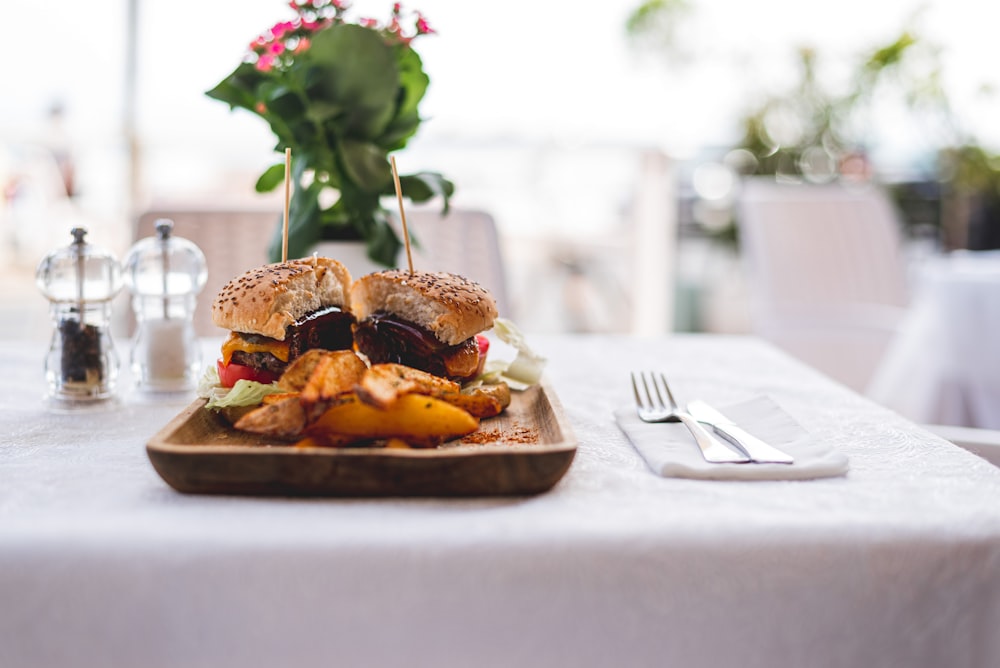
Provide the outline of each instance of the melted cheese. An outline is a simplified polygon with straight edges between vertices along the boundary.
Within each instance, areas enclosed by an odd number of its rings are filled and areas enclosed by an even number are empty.
[[[229,364],[233,353],[239,351],[250,353],[270,353],[283,362],[287,362],[289,357],[289,343],[285,341],[270,340],[257,342],[250,342],[232,331],[229,336],[223,344],[221,349],[223,364]]]

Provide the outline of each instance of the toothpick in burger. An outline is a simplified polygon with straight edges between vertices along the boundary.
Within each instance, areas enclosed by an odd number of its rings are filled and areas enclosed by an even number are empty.
[[[232,279],[218,294],[212,305],[212,319],[217,326],[230,330],[230,334],[222,346],[222,356],[217,365],[221,385],[231,388],[240,378],[267,384],[277,380],[290,362],[306,351],[315,348],[331,350],[351,349],[353,345],[352,327],[355,321],[349,305],[351,278],[349,271],[337,260],[315,256],[258,267]]]

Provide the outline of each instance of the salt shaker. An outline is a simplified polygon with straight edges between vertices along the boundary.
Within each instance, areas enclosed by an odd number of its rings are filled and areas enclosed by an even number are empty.
[[[173,221],[161,218],[155,222],[156,236],[138,240],[129,251],[124,262],[125,281],[132,295],[132,307],[137,321],[137,330],[131,354],[131,369],[141,389],[157,392],[172,392],[189,390],[196,386],[201,369],[201,356],[193,322],[197,296],[204,287],[207,277],[205,256],[193,242],[173,235]]]
[[[47,398],[54,409],[75,409],[95,406],[114,398],[119,365],[110,330],[112,301],[121,289],[121,267],[113,255],[86,242],[87,229],[78,227],[71,230],[73,241],[69,246],[55,250],[42,259],[36,270],[36,285],[50,303],[50,312],[55,328],[45,363],[45,372],[48,389]]]

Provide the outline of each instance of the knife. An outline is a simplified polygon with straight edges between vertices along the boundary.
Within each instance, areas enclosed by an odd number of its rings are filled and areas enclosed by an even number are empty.
[[[754,462],[791,464],[795,462],[792,456],[768,444],[744,430],[720,412],[703,401],[696,400],[690,402],[687,407],[689,413],[693,415],[697,420],[710,426],[721,436],[745,452]]]

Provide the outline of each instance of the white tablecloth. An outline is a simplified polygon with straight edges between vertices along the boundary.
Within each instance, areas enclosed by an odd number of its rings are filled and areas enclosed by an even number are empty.
[[[884,405],[919,423],[1000,429],[1000,251],[958,252],[929,260],[918,270],[914,303],[875,374],[867,395]]]
[[[568,475],[548,494],[524,499],[308,500],[184,496],[159,480],[142,447],[187,401],[158,405],[127,401],[115,412],[83,416],[50,415],[42,410],[41,343],[8,346],[1,352],[0,427],[0,666],[267,667],[301,665],[388,666],[624,666],[997,667],[1000,655],[1000,470],[823,378],[768,346],[743,338],[679,337],[667,339],[532,337],[533,345],[550,358],[548,377],[574,425],[580,448]],[[627,370],[658,367],[668,373],[676,394],[723,404],[769,395],[805,428],[850,457],[848,476],[808,481],[749,482],[672,479],[653,475],[613,422],[612,409],[630,401]]]

